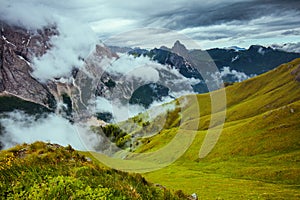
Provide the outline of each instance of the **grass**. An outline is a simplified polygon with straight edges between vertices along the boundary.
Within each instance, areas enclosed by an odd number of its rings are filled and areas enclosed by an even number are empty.
[[[120,199],[124,200],[128,199],[179,199],[186,198],[186,194],[180,193],[173,194],[169,190],[159,188],[148,182],[139,174],[129,173],[123,172],[108,168],[91,161],[84,155],[80,154],[70,146],[64,147],[54,144],[38,142],[29,145],[25,144],[0,152],[0,199],[104,199]],[[180,194],[180,197],[175,194]]]
[[[221,123],[211,117],[218,117],[222,115],[222,102],[216,102],[215,108],[216,112],[212,114],[211,101],[211,95],[219,96],[223,91],[216,91],[209,94],[192,95],[179,98],[178,102],[185,102],[181,107],[180,115],[174,121],[182,120],[180,126],[170,127],[165,127],[155,135],[140,140],[142,144],[136,149],[135,153],[150,153],[154,154],[168,145],[178,134],[191,131],[196,129],[195,137],[191,145],[183,155],[173,163],[164,168],[143,174],[151,182],[159,183],[169,188],[176,190],[180,189],[189,194],[196,192],[201,199],[300,199],[300,193],[300,83],[296,81],[292,71],[299,70],[300,59],[296,59],[269,72],[245,81],[226,87],[226,119],[220,137],[211,152],[205,158],[199,159],[199,151],[206,135],[209,127],[213,126],[217,127]],[[153,127],[162,120],[158,117],[150,122],[148,128]],[[174,146],[174,151],[179,147]],[[147,163],[139,163],[142,165]]]

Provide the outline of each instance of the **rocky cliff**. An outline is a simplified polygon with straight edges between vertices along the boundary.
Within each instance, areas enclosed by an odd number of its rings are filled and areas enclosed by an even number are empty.
[[[52,35],[57,34],[55,28],[51,27],[33,32],[25,30],[19,27],[11,26],[0,21],[1,30],[0,43],[0,95],[10,95],[14,96],[43,105],[51,109],[55,109],[55,99],[49,90],[47,85],[41,83],[31,76],[32,69],[31,64],[33,57],[43,55],[51,46],[49,43],[49,39]]]

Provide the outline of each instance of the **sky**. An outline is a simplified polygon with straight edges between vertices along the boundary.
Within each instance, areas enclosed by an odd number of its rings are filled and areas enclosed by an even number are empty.
[[[16,2],[24,2],[24,5],[18,7],[18,11],[15,11],[14,19],[23,14],[21,21],[31,16],[31,26],[38,24],[42,21],[47,22],[51,21],[54,14],[72,18],[90,27],[96,34],[100,40],[112,45],[151,48],[163,45],[170,47],[178,39],[183,41],[188,48],[197,48],[206,49],[216,47],[221,47],[238,46],[246,48],[253,44],[269,45],[276,44],[281,45],[285,43],[300,43],[300,2],[296,0],[233,0],[229,1],[215,0],[208,1],[206,0],[174,0],[170,1],[152,0],[127,1],[111,0],[76,0],[56,1],[52,0],[46,1],[30,0],[24,1],[0,0],[1,4],[0,15],[10,17],[7,13],[8,7],[12,8]],[[52,16],[48,17],[43,16],[42,19],[36,16],[41,9],[44,16],[48,11]],[[19,12],[25,6],[31,5],[31,8]],[[27,15],[30,11],[31,15]]]

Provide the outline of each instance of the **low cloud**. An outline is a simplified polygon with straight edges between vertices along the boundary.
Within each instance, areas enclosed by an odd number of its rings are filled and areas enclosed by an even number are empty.
[[[196,84],[200,82],[200,80],[193,78],[187,78],[180,74],[178,70],[167,65],[160,64],[146,56],[135,57],[131,55],[121,54],[119,59],[112,63],[112,65],[105,69],[107,72],[113,74],[117,76],[121,76],[123,78],[118,78],[127,81],[132,81],[133,78],[137,80],[133,87],[133,91],[134,90],[143,85],[150,83],[156,83],[167,87],[174,92],[187,91],[191,93],[193,92],[191,85]]]
[[[56,36],[52,36],[50,42],[53,46],[46,54],[33,60],[33,71],[32,75],[37,78],[41,81],[44,82],[49,79],[57,77],[70,76],[72,69],[75,67],[81,69],[84,65],[83,59],[87,58],[94,48],[97,40],[96,37],[90,28],[87,26],[66,18],[61,18],[58,20],[57,27],[59,34]]]
[[[4,148],[8,148],[21,143],[31,143],[35,141],[41,141],[55,143],[65,146],[69,144],[75,148],[81,150],[94,150],[94,146],[101,144],[101,137],[90,131],[88,127],[87,127],[82,124],[72,124],[66,119],[60,116],[54,114],[50,114],[43,118],[35,119],[35,117],[17,111],[10,113],[5,117],[0,119],[0,122],[4,128],[4,134],[0,135],[0,141],[4,144]]]
[[[110,74],[117,85],[104,97],[97,97],[95,104],[95,112],[107,112],[112,113],[114,121],[118,122],[123,121],[138,114],[147,111],[143,106],[134,104],[134,105],[128,103],[133,93],[142,86],[147,85],[153,87],[157,84],[165,87],[169,89],[169,95],[154,102],[149,106],[149,109],[171,101],[181,96],[194,93],[193,89],[191,85],[198,84],[200,80],[193,78],[187,78],[180,74],[178,70],[166,65],[162,65],[152,60],[148,57],[141,56],[139,57],[135,57],[131,55],[123,54],[119,54],[120,57],[104,70]],[[151,85],[150,83],[156,83]],[[151,88],[154,90],[157,88]]]
[[[282,45],[280,44],[275,44],[271,45],[272,48],[285,51],[290,52],[300,53],[300,42],[296,43],[287,43]]]
[[[120,58],[113,62],[111,67],[107,68],[107,72],[110,73],[120,76],[126,77],[126,79],[130,79],[133,78],[137,79],[141,79],[140,82],[145,82],[143,83],[152,82],[157,82],[159,79],[159,74],[157,70],[154,68],[161,67],[157,62],[152,61],[147,57],[143,57],[143,56],[135,58],[135,57],[130,55],[124,54],[120,54]]]
[[[44,55],[33,59],[33,76],[43,82],[45,82],[49,79],[70,75],[72,68],[76,67],[81,68],[84,64],[83,59],[85,59],[95,47],[98,40],[95,34],[89,26],[84,23],[81,19],[75,16],[75,11],[70,12],[74,14],[67,14],[66,9],[72,5],[71,2],[67,2],[65,6],[60,7],[61,4],[54,2],[56,1],[43,2],[35,0],[31,0],[29,1],[6,1],[1,3],[0,15],[1,19],[12,25],[15,25],[23,27],[34,32],[47,26],[55,26],[58,32],[58,34],[51,37],[49,43],[53,46]]]
[[[250,75],[250,76],[244,73],[245,72],[240,72],[233,69],[232,71],[230,68],[231,67],[223,67],[220,71],[210,75],[216,81],[218,85],[221,85],[222,83],[227,81],[232,82],[241,82],[255,76],[256,75]],[[223,80],[221,83],[220,80]]]

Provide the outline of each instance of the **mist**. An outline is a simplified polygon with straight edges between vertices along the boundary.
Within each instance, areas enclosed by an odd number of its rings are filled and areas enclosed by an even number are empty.
[[[84,65],[83,61],[95,48],[96,43],[99,42],[96,35],[93,31],[78,15],[75,11],[71,11],[67,8],[74,6],[70,0],[63,6],[55,1],[45,1],[31,0],[27,1],[1,1],[0,18],[9,24],[19,26],[34,33],[39,29],[42,29],[46,27],[55,27],[59,34],[51,36],[49,43],[53,47],[40,57],[34,57],[32,67],[33,69],[32,76],[42,82],[46,82],[52,79],[70,75],[73,68],[75,67],[81,69]]]
[[[95,112],[108,112],[112,114],[113,120],[115,122],[123,121],[129,118],[158,106],[169,102],[181,96],[194,93],[192,85],[200,82],[200,80],[192,78],[187,78],[180,74],[179,71],[167,65],[162,65],[152,60],[148,57],[141,56],[139,57],[135,57],[131,55],[123,54],[119,54],[119,58],[112,61],[111,65],[108,65],[104,68],[107,73],[111,74],[116,85],[113,89],[110,94],[105,97],[97,97],[94,103],[95,105]],[[169,95],[164,97],[151,103],[147,109],[141,105],[137,104],[130,104],[129,100],[133,93],[139,88],[149,83],[153,83],[164,86],[169,89]]]
[[[232,69],[229,68],[231,67],[223,67],[220,71],[213,74],[211,74],[211,76],[218,85],[221,85],[222,83],[227,81],[228,78],[230,82],[234,81],[235,82],[241,82],[255,76],[255,74],[251,75],[248,75],[243,72],[240,72],[236,70]],[[221,79],[221,83],[220,81]]]
[[[17,144],[26,143],[31,143],[37,141],[41,141],[55,143],[65,146],[70,144],[72,146],[76,149],[81,150],[95,150],[94,147],[100,144],[102,140],[100,136],[90,131],[88,127],[83,124],[78,123],[72,124],[66,119],[61,116],[54,114],[49,114],[44,117],[36,119],[35,117],[24,113],[20,111],[13,111],[15,112],[8,113],[6,117],[0,119],[0,123],[4,128],[4,133],[0,136],[0,140],[4,146],[4,150]]]

